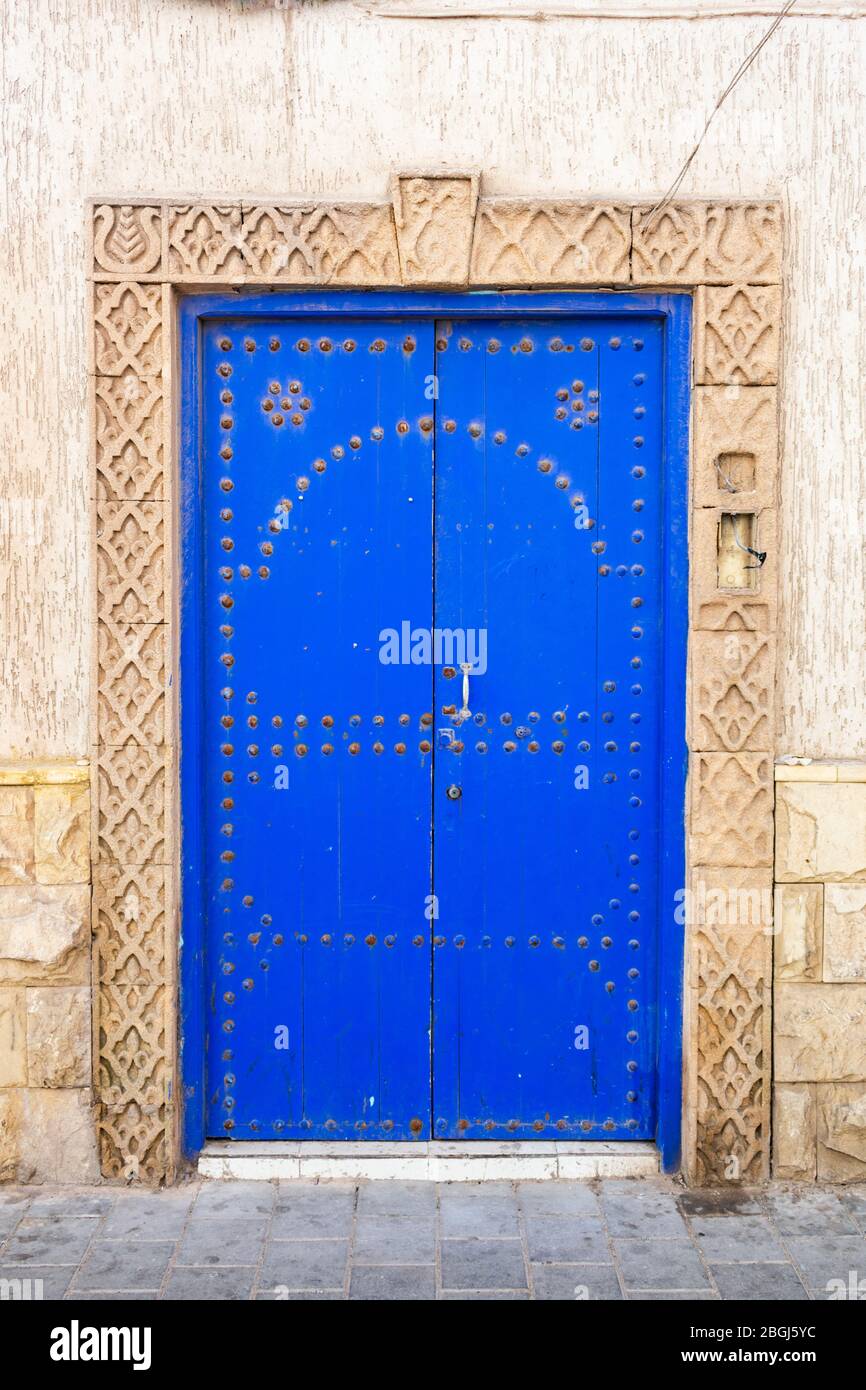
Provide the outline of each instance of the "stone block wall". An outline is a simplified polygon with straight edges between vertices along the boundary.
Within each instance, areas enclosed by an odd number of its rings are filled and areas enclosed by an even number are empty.
[[[66,763],[0,767],[0,1182],[85,1182],[99,1179],[92,1097],[91,1042],[90,857],[90,789],[88,764]]]
[[[773,1170],[776,1177],[806,1181],[846,1182],[866,1180],[866,766],[815,763],[805,766],[776,767],[776,905]]]

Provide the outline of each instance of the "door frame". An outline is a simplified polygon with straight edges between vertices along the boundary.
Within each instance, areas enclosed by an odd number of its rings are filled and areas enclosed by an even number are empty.
[[[200,490],[201,399],[199,386],[202,321],[236,315],[259,319],[274,316],[441,318],[629,315],[662,318],[664,335],[663,426],[663,596],[661,776],[661,849],[659,875],[657,1038],[658,1105],[656,1141],[665,1171],[675,1171],[681,1162],[684,926],[678,924],[675,904],[686,880],[685,799],[688,758],[686,738],[686,677],[688,626],[688,483],[692,296],[688,292],[478,291],[227,292],[219,290],[185,297],[179,301],[180,405],[178,542],[180,639],[178,672],[181,885],[180,916],[180,1064],[182,1084],[182,1139],[185,1156],[193,1159],[205,1144],[207,963],[205,942],[202,825],[203,650],[201,600],[202,512]]]

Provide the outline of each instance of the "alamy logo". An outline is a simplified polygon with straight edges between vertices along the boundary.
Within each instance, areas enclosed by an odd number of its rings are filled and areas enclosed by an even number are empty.
[[[106,1327],[80,1326],[78,1320],[73,1319],[69,1327],[55,1327],[51,1333],[50,1358],[55,1361],[119,1361],[132,1362],[134,1370],[149,1370],[151,1365],[151,1327]]]
[[[384,628],[379,633],[379,661],[386,665],[428,665],[461,667],[468,664],[472,674],[481,675],[487,671],[487,630],[483,628],[413,628],[410,621],[404,619],[398,628]]]

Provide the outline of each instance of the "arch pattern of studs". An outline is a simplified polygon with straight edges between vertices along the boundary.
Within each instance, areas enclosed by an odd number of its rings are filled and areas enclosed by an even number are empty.
[[[688,879],[707,888],[769,885],[772,870],[773,646],[776,612],[777,428],[781,240],[780,211],[775,203],[722,200],[674,203],[651,221],[647,205],[482,198],[476,176],[407,177],[395,177],[391,205],[180,203],[151,199],[93,204],[91,244],[95,574],[94,951],[97,1119],[104,1173],[153,1182],[172,1178],[178,1163],[176,879],[178,874],[172,536],[174,291],[189,286],[517,287],[610,286],[694,290],[691,574]],[[752,929],[687,922],[685,1165],[696,1181],[760,1180],[769,1168],[771,936],[759,925]],[[720,588],[716,557],[720,516],[733,511],[751,515],[766,558],[755,583],[741,589]],[[303,408],[303,383],[270,383],[271,415],[289,424]],[[724,454],[746,457],[748,486],[732,499],[717,462]],[[563,420],[582,414],[574,391],[556,403]]]

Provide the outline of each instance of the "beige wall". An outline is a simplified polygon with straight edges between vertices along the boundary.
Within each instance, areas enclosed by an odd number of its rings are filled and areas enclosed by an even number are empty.
[[[2,271],[7,330],[0,364],[3,500],[0,542],[0,757],[74,757],[88,753],[89,617],[84,198],[95,194],[206,193],[383,198],[393,168],[480,167],[488,193],[653,196],[667,187],[735,66],[769,23],[766,17],[669,20],[388,19],[341,0],[306,0],[297,11],[226,0],[37,0],[3,7],[0,24],[5,79]],[[712,125],[681,194],[780,197],[786,213],[779,751],[822,756],[866,757],[866,565],[862,516],[866,500],[863,284],[866,268],[863,169],[866,164],[866,19],[787,18]]]

